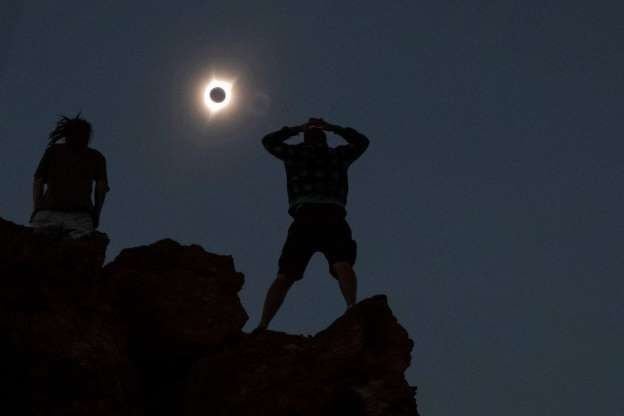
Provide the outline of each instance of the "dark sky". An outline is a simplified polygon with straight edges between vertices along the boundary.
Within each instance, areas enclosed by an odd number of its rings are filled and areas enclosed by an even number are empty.
[[[407,380],[418,385],[422,415],[624,415],[621,392],[624,369],[624,280],[624,191],[622,112],[624,101],[624,5],[615,1],[388,1],[294,2],[204,1],[96,2],[3,0],[0,4],[0,190],[0,216],[24,224],[31,208],[31,178],[57,114],[83,112],[96,129],[93,145],[108,157],[111,188],[101,227],[112,237],[109,260],[124,248],[168,237],[234,256],[237,268],[247,276],[241,298],[251,317],[246,330],[256,325],[265,292],[273,278],[288,224],[284,169],[260,145],[262,135],[285,124],[300,124],[312,115],[355,128],[370,136],[371,148],[352,168],[349,219],[359,244],[360,298],[385,292],[397,317],[416,342]],[[325,259],[315,256],[304,280],[293,289],[272,328],[297,333],[315,333],[343,313],[343,300],[334,281],[327,276]],[[236,103],[224,117],[209,120],[197,100],[203,82],[212,72],[236,79]]]

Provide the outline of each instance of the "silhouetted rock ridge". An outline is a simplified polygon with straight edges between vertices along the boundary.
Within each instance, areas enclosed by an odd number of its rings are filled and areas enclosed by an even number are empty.
[[[232,257],[208,253],[197,245],[183,246],[172,240],[162,240],[150,245],[123,250],[115,260],[103,267],[108,238],[102,234],[79,241],[53,241],[28,229],[0,219],[0,369],[3,380],[3,414],[18,415],[265,415],[280,416],[337,415],[417,415],[414,390],[404,379],[413,343],[393,315],[384,295],[362,300],[326,329],[311,337],[269,331],[249,335],[241,331],[248,318],[238,296],[245,277],[235,270]]]

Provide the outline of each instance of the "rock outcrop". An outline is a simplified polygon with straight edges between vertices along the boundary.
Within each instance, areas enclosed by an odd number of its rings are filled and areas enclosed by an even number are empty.
[[[3,383],[3,415],[87,415],[139,414],[142,407],[137,393],[140,385],[139,377],[129,360],[123,332],[119,331],[118,320],[99,302],[98,283],[102,274],[102,265],[108,240],[104,235],[97,235],[90,240],[58,242],[33,234],[30,229],[18,226],[0,219],[0,370]]]
[[[114,261],[103,267],[108,239],[102,234],[80,241],[58,241],[34,233],[31,229],[0,220],[0,369],[6,390],[2,394],[4,414],[19,415],[252,415],[296,416],[319,415],[417,415],[414,391],[405,381],[403,373],[409,365],[412,341],[393,315],[384,296],[376,296],[360,302],[325,330],[310,337],[267,331],[250,335],[241,331],[248,317],[237,296],[243,285],[243,274],[236,272],[232,257],[212,254],[195,245],[183,246],[171,240],[162,240],[151,245],[124,250]]]
[[[270,415],[283,416],[342,415],[413,415],[417,413],[413,399],[414,391],[404,382],[403,373],[409,365],[412,344],[404,330],[392,315],[384,296],[376,296],[359,303],[325,330],[312,337],[297,336],[271,332],[247,335],[234,347],[200,360],[193,367],[186,404],[186,414],[190,416],[209,414],[224,415]]]

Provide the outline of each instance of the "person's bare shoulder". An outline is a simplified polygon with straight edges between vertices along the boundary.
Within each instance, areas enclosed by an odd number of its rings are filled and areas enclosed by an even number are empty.
[[[106,160],[105,156],[99,151],[96,149],[89,147],[88,149],[90,157],[96,160],[102,160],[102,159]]]

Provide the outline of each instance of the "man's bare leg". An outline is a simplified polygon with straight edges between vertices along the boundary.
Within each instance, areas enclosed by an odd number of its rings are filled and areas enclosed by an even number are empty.
[[[256,330],[265,330],[281,306],[290,288],[292,287],[294,280],[289,279],[283,274],[278,274],[268,291],[265,301],[261,320]]]
[[[347,308],[351,307],[356,303],[357,283],[356,275],[351,265],[347,262],[338,262],[332,265],[336,274],[342,294],[347,304]]]

